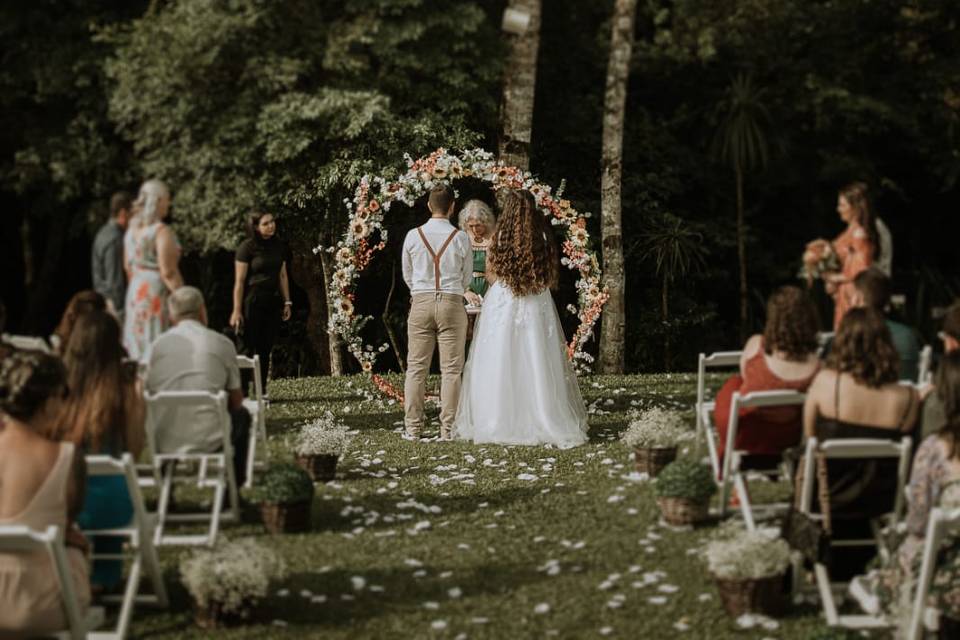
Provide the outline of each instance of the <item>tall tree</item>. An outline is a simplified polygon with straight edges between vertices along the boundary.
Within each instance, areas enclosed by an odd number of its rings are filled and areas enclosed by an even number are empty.
[[[637,4],[637,0],[615,0],[606,81],[603,122],[603,142],[601,174],[601,223],[603,267],[603,281],[610,294],[602,319],[599,355],[599,371],[606,373],[622,373],[624,369],[625,317],[625,277],[622,230],[621,192],[622,178],[623,138],[626,98]]]
[[[765,130],[770,121],[769,113],[763,103],[763,90],[756,87],[750,75],[741,73],[733,78],[719,109],[722,118],[713,142],[712,155],[733,169],[735,181],[736,201],[736,229],[739,272],[739,325],[741,342],[745,341],[748,331],[748,295],[746,244],[746,227],[744,217],[744,173],[765,167],[769,158],[767,137]]]
[[[338,0],[293,0],[279,4],[254,0],[173,0],[157,4],[155,13],[131,24],[129,28],[105,35],[116,44],[116,53],[106,67],[114,82],[110,100],[111,114],[121,132],[133,142],[148,173],[165,177],[173,188],[178,232],[189,250],[232,249],[240,237],[242,213],[258,202],[277,210],[294,254],[290,277],[310,294],[309,341],[319,355],[327,344],[327,304],[321,279],[324,266],[312,252],[313,246],[334,244],[347,219],[343,202],[364,173],[395,173],[405,151],[415,156],[441,146],[459,147],[478,144],[481,131],[494,131],[499,73],[498,34],[483,10],[466,0],[385,0],[375,3],[345,3]]]
[[[499,157],[505,164],[528,169],[531,143],[541,19],[541,0],[512,0],[505,14],[505,24],[510,42],[510,48],[505,67],[500,119],[501,125],[498,148]]]

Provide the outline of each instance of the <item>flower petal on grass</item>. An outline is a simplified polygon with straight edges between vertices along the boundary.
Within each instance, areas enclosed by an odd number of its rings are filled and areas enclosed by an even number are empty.
[[[534,613],[542,615],[548,613],[550,610],[550,605],[547,603],[538,603],[534,608]]]

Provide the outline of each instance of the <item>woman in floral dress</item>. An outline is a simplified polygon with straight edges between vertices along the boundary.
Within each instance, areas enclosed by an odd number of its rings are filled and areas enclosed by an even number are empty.
[[[875,219],[869,201],[867,185],[861,182],[855,182],[841,189],[838,195],[837,211],[841,218],[849,227],[832,242],[832,248],[840,263],[840,271],[824,275],[827,291],[833,296],[835,304],[834,329],[836,331],[844,315],[852,307],[855,293],[854,280],[859,273],[869,268],[879,257],[879,241]]]
[[[169,211],[170,200],[169,191],[165,184],[158,180],[148,180],[141,187],[135,206],[139,211],[137,224],[133,229],[128,248],[133,253],[128,258],[131,268],[131,277],[126,294],[123,341],[131,359],[141,360],[148,356],[150,344],[169,326],[166,304],[166,299],[170,292],[182,286],[183,282],[179,269],[180,246],[174,232],[164,221]]]
[[[960,508],[960,352],[952,352],[942,359],[938,374],[937,390],[944,403],[947,423],[939,432],[925,439],[916,453],[908,489],[909,503],[906,535],[886,566],[854,581],[850,590],[868,612],[877,613],[881,606],[903,625],[909,622],[915,585],[922,557],[930,511],[935,507]],[[960,540],[953,538],[942,545],[935,563],[936,568],[931,588],[931,600],[928,605],[939,609],[941,637],[960,637],[960,623]]]

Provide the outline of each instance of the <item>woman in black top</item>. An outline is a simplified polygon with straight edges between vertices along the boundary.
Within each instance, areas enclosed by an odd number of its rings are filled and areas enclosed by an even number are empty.
[[[248,356],[259,355],[261,380],[265,392],[270,353],[278,331],[280,320],[287,321],[291,316],[292,306],[286,265],[288,253],[287,245],[276,237],[276,220],[270,212],[254,212],[248,219],[248,239],[238,247],[235,259],[235,282],[233,294],[233,311],[229,322],[238,335],[242,335],[242,352]]]

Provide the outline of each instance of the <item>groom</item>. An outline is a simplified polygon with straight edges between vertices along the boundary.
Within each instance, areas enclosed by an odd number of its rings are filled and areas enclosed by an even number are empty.
[[[402,257],[403,278],[411,292],[411,306],[408,318],[408,348],[404,398],[406,437],[418,440],[424,421],[425,384],[435,346],[439,346],[441,378],[441,439],[450,439],[459,398],[464,360],[467,319],[464,303],[465,291],[472,278],[472,248],[467,234],[453,226],[450,221],[454,208],[455,196],[451,186],[434,186],[429,195],[428,208],[432,216],[425,224],[408,232],[404,242]]]

